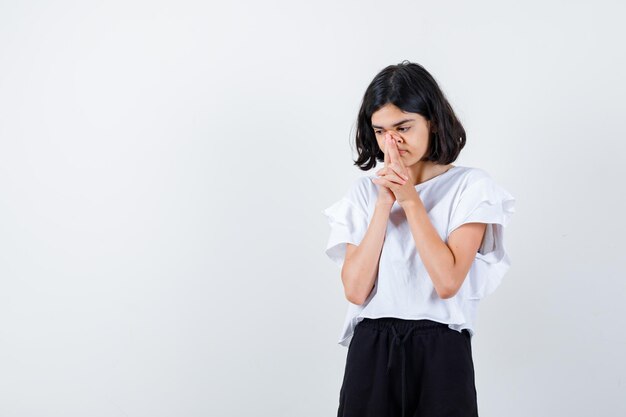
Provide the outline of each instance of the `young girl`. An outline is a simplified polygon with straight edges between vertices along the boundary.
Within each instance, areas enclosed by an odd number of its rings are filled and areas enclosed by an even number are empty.
[[[383,69],[367,87],[358,116],[356,143],[358,158],[355,164],[365,172],[383,161],[385,166],[374,174],[359,178],[341,199],[323,211],[332,227],[325,253],[341,268],[341,277],[349,307],[338,343],[348,348],[343,381],[339,397],[338,417],[462,417],[477,417],[478,409],[471,345],[480,300],[495,291],[510,266],[503,239],[503,230],[514,212],[515,198],[503,188],[483,169],[452,165],[467,141],[464,129],[434,78],[420,65],[405,61]]]

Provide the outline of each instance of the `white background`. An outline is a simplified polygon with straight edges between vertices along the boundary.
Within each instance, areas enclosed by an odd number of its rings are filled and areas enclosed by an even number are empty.
[[[356,154],[350,144],[362,95],[375,73],[405,59],[423,64],[436,78],[467,130],[468,143],[455,165],[482,167],[517,198],[516,213],[505,233],[512,266],[499,290],[482,302],[473,346],[480,417],[624,416],[626,412],[624,217],[623,181],[625,68],[623,3],[617,1],[431,2],[314,1],[218,2],[214,1],[1,2],[0,14],[0,417],[227,416],[335,416],[347,349],[336,344],[347,307],[337,267],[323,255],[329,228],[320,211],[338,199],[362,172],[351,164]]]

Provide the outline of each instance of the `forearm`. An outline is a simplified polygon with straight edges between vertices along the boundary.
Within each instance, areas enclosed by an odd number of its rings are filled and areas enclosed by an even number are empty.
[[[418,253],[429,275],[438,294],[442,298],[448,298],[453,291],[454,285],[454,270],[455,262],[454,255],[446,243],[440,237],[436,229],[433,225],[423,204],[419,197],[403,203],[403,206]]]
[[[385,204],[376,204],[374,213],[362,240],[350,255],[346,257],[342,271],[342,280],[346,297],[350,301],[355,304],[362,304],[369,295],[373,288],[377,276],[380,257],[384,240],[391,207]]]

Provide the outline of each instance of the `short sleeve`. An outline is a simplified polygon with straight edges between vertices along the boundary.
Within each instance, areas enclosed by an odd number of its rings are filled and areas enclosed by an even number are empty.
[[[477,254],[464,283],[464,293],[468,298],[481,299],[492,293],[500,284],[504,276],[510,267],[511,261],[505,247],[504,236],[504,229],[509,223],[514,212],[515,199],[509,192],[499,185],[490,177],[482,178],[468,186],[463,191],[451,214],[448,231],[448,235],[463,224],[477,222],[487,224],[484,237]]]
[[[328,257],[341,268],[345,260],[347,242],[355,245],[359,245],[363,238],[367,230],[369,224],[365,196],[362,189],[364,182],[370,180],[367,178],[363,178],[353,185],[349,191],[341,199],[322,211],[327,218],[330,226],[330,234],[326,246],[325,252]]]

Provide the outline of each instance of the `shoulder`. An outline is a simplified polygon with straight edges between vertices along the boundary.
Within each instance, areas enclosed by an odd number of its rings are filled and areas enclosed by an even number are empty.
[[[453,199],[453,203],[448,234],[449,233],[465,222],[495,223],[499,224],[506,225],[514,212],[515,198],[510,192],[495,181],[489,173],[482,169],[478,168],[471,168],[465,174]]]
[[[459,174],[461,182],[463,186],[469,186],[475,183],[483,181],[493,181],[492,176],[485,170],[481,168],[477,167],[472,167],[460,166]]]
[[[457,197],[477,192],[482,193],[486,189],[494,189],[499,187],[493,177],[485,170],[481,168],[460,166],[456,173],[457,177],[455,182],[456,184],[456,191]]]
[[[370,202],[375,200],[376,196],[376,185],[372,181],[373,175],[362,175],[351,182],[343,196],[342,200],[346,200],[352,205],[357,207],[362,212],[367,213]]]
[[[500,201],[514,201],[515,197],[505,188],[501,185],[484,169],[475,167],[463,167],[464,171],[458,187],[457,198],[471,200],[487,200],[491,202]]]
[[[359,177],[353,181],[347,193],[349,197],[356,200],[361,199],[359,200],[367,201],[371,199],[372,193],[376,192],[376,185],[371,180],[375,178],[375,174],[369,174]]]

